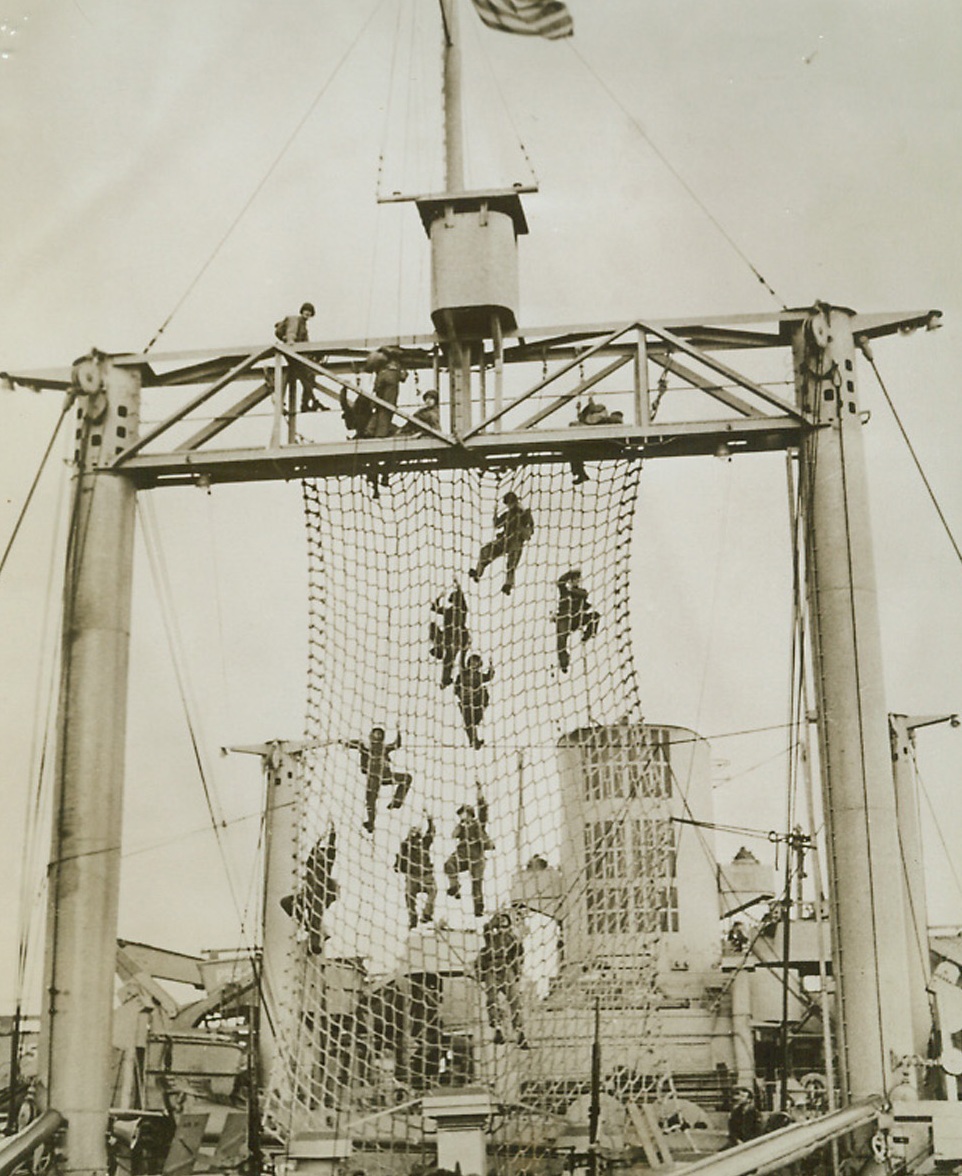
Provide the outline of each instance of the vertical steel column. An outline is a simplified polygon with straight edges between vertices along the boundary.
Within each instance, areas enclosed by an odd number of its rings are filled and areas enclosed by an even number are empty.
[[[485,418],[488,412],[487,403],[487,385],[484,341],[480,340],[475,344],[477,354],[478,374],[479,412],[481,419]]]
[[[449,413],[450,429],[453,434],[458,435],[465,433],[471,426],[471,343],[457,337],[452,315],[448,313],[445,317],[447,322],[447,341],[446,353],[448,368]]]
[[[827,964],[830,952],[826,943],[824,889],[821,868],[821,853],[817,841],[813,845],[812,863],[815,898],[815,916],[820,998],[820,1013],[826,1085],[826,1106],[829,1111],[837,1110],[837,1086],[831,1017],[834,1002],[828,979]],[[811,829],[816,827],[810,744],[810,724],[806,721],[801,734],[800,763],[804,785],[807,812]],[[837,1172],[837,1161],[833,1166],[833,1172]],[[810,709],[807,704],[807,694],[806,690],[806,712]]]
[[[20,1043],[22,1011],[18,1000],[14,1013],[11,1027],[9,1065],[9,1098],[5,1134],[12,1135],[17,1131],[19,1104],[17,1093],[20,1082]]]
[[[640,424],[646,427],[651,424],[647,358],[647,339],[645,330],[641,328],[636,328],[636,349],[634,359],[634,411],[633,420],[635,424]]]
[[[462,397],[462,346],[454,333],[453,316],[445,314],[446,323],[447,345],[445,352],[447,362],[448,384],[449,426],[451,433],[456,435],[459,431],[465,431],[467,427],[464,422],[461,405]]]
[[[268,1084],[279,1046],[275,1038],[285,985],[290,982],[292,954],[296,938],[296,925],[279,906],[281,898],[294,892],[296,886],[297,810],[296,799],[302,768],[303,743],[277,743],[237,749],[261,754],[265,789],[265,877],[262,918],[261,993],[267,1006],[268,1016],[262,1019],[260,1037],[260,1064],[264,1083]]]
[[[94,353],[74,366],[78,406],[75,456],[77,470],[72,501],[64,592],[61,673],[51,861],[49,865],[44,1004],[42,1009],[40,1069],[48,1101],[67,1121],[65,1172],[72,1173],[104,1172],[107,1163],[106,1144],[112,1073],[112,1022],[120,865],[135,500],[133,483],[106,467],[137,436],[140,376],[131,368],[115,368],[107,357]]]
[[[738,1087],[754,1090],[755,1076],[754,1040],[751,1009],[751,992],[753,973],[741,967],[734,972],[731,987],[732,1040],[735,1071],[735,1081]]]
[[[458,0],[441,0],[444,29],[443,52],[443,91],[445,170],[445,192],[454,195],[464,192],[464,144],[461,49],[459,31]],[[448,317],[447,331],[450,345],[448,349],[451,431],[455,434],[466,432],[471,426],[471,377],[470,344],[459,340],[452,315]],[[445,217],[454,217],[454,212],[450,205]]]
[[[280,445],[283,421],[285,372],[282,356],[278,353],[274,356],[273,377],[272,416],[272,425],[270,441],[270,446],[275,449]]]
[[[464,188],[464,150],[461,71],[461,51],[459,34],[458,0],[441,0],[444,26],[443,79],[445,167],[445,191],[450,194],[462,192]]]
[[[937,721],[950,721],[952,716],[925,716],[918,719],[899,714],[890,714],[889,719],[896,803],[899,831],[899,866],[904,882],[908,964],[912,981],[912,1017],[914,1050],[919,1057],[927,1057],[932,1024],[932,1018],[927,989],[930,979],[930,961],[928,935],[928,918],[919,810],[919,800],[914,767],[915,727]]]
[[[464,340],[459,343],[459,351],[460,367],[457,382],[457,404],[455,430],[459,434],[467,431],[472,426],[472,345],[470,341]]]
[[[503,407],[503,378],[504,374],[502,325],[499,316],[496,311],[491,317],[491,333],[493,344],[495,381],[494,402],[495,412],[500,413]],[[502,432],[503,420],[499,415],[494,426],[496,432]]]
[[[912,1053],[911,1010],[894,790],[892,782],[881,658],[881,644],[860,415],[855,386],[855,351],[849,311],[819,305],[796,333],[793,342],[798,400],[816,423],[803,443],[800,469],[817,698],[819,739],[831,887],[836,976],[839,996],[841,1077],[849,1101],[888,1091],[902,1079],[898,1062]]]

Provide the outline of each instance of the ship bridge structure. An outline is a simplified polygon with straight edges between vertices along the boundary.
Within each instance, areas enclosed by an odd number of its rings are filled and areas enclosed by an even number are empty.
[[[646,722],[632,661],[628,582],[632,524],[646,463],[657,458],[789,453],[795,497],[799,586],[807,584],[838,992],[836,1030],[846,1133],[876,1119],[875,1099],[917,1092],[920,1050],[915,1034],[925,978],[909,966],[900,848],[883,682],[856,367],[876,337],[937,325],[938,312],[862,313],[822,302],[773,314],[658,320],[630,313],[617,322],[528,327],[517,301],[517,245],[527,228],[519,190],[464,189],[455,6],[446,4],[447,190],[413,196],[432,257],[431,328],[419,336],[283,342],[173,354],[88,354],[63,371],[9,373],[11,384],[67,392],[76,470],[66,589],[56,811],[60,812],[51,866],[43,1059],[49,1102],[67,1119],[67,1171],[97,1171],[105,1167],[135,498],[173,485],[300,481],[308,556],[308,674],[304,739],[251,748],[263,757],[268,838],[263,921],[265,1120],[291,1156],[322,1169],[362,1154],[365,1171],[399,1172],[428,1159],[463,1172],[548,1170],[558,1152],[600,1154],[599,1085],[625,1105],[648,1159],[653,1145],[635,1114],[671,1077],[658,968],[678,919],[671,795],[685,786],[670,770],[682,760]],[[785,1146],[785,1157],[826,1142],[816,1131]],[[422,413],[426,391],[439,393],[440,413]]]

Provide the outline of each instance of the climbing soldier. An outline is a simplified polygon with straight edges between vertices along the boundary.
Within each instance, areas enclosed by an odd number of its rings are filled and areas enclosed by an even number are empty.
[[[571,569],[563,574],[557,581],[559,596],[558,608],[555,614],[558,659],[561,672],[567,672],[570,662],[568,646],[569,638],[575,631],[580,630],[583,643],[596,635],[600,621],[600,614],[589,606],[587,590],[582,586],[581,578],[582,574],[579,569]]]
[[[515,493],[510,491],[503,496],[505,510],[495,515],[494,523],[497,533],[492,541],[482,546],[476,567],[469,570],[469,576],[475,581],[479,580],[487,566],[502,554],[506,560],[506,572],[502,592],[509,595],[515,583],[515,572],[525,545],[533,537],[534,523],[531,510],[522,507]]]
[[[494,668],[490,665],[486,672],[483,668],[482,658],[475,653],[462,660],[457,677],[454,682],[454,691],[461,713],[464,726],[470,743],[476,749],[482,747],[484,741],[478,736],[478,727],[482,721],[490,699],[486,683],[494,678]]]
[[[457,811],[459,820],[453,832],[456,843],[454,851],[445,862],[444,871],[448,881],[447,893],[455,898],[460,898],[460,887],[459,874],[466,872],[470,876],[475,917],[481,917],[484,912],[483,880],[485,867],[485,854],[494,849],[494,844],[487,833],[488,806],[479,786],[478,791],[477,810],[469,805],[461,805]]]
[[[319,954],[322,950],[325,937],[322,932],[322,921],[324,913],[336,900],[339,890],[338,884],[331,876],[336,856],[336,830],[332,822],[326,838],[318,838],[311,850],[306,863],[303,884],[296,893],[282,897],[280,901],[280,907],[308,933],[308,954]]]
[[[400,845],[393,868],[405,878],[405,897],[410,929],[416,927],[419,920],[417,899],[422,892],[426,896],[423,910],[420,915],[420,922],[432,922],[437,892],[431,849],[434,838],[435,830],[433,818],[428,817],[427,824],[423,830],[418,826],[413,826]]]
[[[385,744],[385,731],[383,727],[376,726],[371,729],[368,744],[356,739],[341,742],[344,747],[360,751],[360,766],[366,777],[366,790],[365,794],[366,818],[361,827],[369,833],[373,833],[376,816],[378,795],[381,786],[393,786],[394,793],[388,805],[390,809],[399,808],[403,804],[412,783],[411,773],[394,771],[390,765],[390,755],[402,745],[400,731],[391,745]]]
[[[504,1031],[505,1021],[502,996],[507,1007],[511,1028],[521,1049],[529,1049],[524,1029],[519,988],[523,958],[523,943],[513,929],[511,916],[506,911],[492,915],[483,928],[481,948],[475,964],[475,973],[484,990],[488,1021],[494,1032],[494,1042],[501,1045],[506,1039]]]
[[[318,411],[321,406],[314,393],[314,377],[310,369],[289,360],[285,376],[284,390],[289,399],[288,411],[292,412],[298,382],[301,387],[300,412]],[[301,305],[298,314],[284,317],[275,324],[275,337],[288,346],[309,341],[307,323],[315,314],[315,308],[309,301]]]
[[[432,611],[441,615],[441,623],[431,620],[429,630],[432,656],[442,661],[442,674],[440,684],[442,689],[452,683],[455,663],[470,645],[471,639],[467,624],[468,605],[460,584],[456,583],[444,604],[440,595],[431,605]]]

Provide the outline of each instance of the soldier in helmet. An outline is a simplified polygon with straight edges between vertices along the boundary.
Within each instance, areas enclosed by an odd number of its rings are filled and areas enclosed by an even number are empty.
[[[558,660],[561,672],[567,672],[570,662],[568,644],[572,633],[580,630],[583,643],[596,634],[600,621],[600,614],[589,606],[587,590],[582,586],[582,572],[578,569],[570,569],[558,579],[559,602],[555,616]]]
[[[388,808],[399,808],[403,804],[412,783],[411,773],[394,771],[390,765],[390,755],[402,745],[400,731],[391,745],[385,743],[385,729],[379,725],[371,728],[368,744],[356,739],[341,742],[344,747],[360,751],[360,767],[366,778],[366,790],[365,795],[366,819],[361,826],[367,833],[373,833],[375,823],[379,791],[382,786],[394,787],[394,792]]]
[[[420,922],[430,922],[433,918],[437,891],[431,849],[435,834],[434,819],[428,816],[426,827],[414,826],[400,844],[393,868],[405,878],[405,897],[410,929],[416,927],[419,921],[418,908],[418,896],[425,893],[425,904],[420,916]]]
[[[364,365],[364,371],[374,373],[373,392],[379,399],[393,405],[397,404],[400,383],[407,379],[407,372],[404,365],[404,353],[400,347],[385,345],[370,353]],[[388,437],[391,433],[392,411],[373,404],[373,421],[368,427],[364,435],[372,437]]]
[[[476,566],[470,569],[468,575],[475,581],[479,580],[488,565],[501,556],[505,557],[505,580],[501,591],[507,595],[512,591],[515,580],[515,572],[525,545],[532,538],[534,531],[534,521],[530,509],[522,507],[515,492],[509,491],[503,497],[504,511],[496,513],[494,521],[496,530],[495,538],[481,548]]]
[[[728,1124],[729,1146],[735,1146],[757,1137],[761,1132],[761,1121],[753,1090],[746,1088],[739,1088],[736,1092],[734,1104],[729,1116]]]
[[[465,650],[470,646],[471,638],[467,625],[468,605],[460,585],[456,582],[445,603],[440,595],[431,605],[432,611],[441,615],[441,623],[431,620],[429,628],[432,656],[442,662],[442,673],[440,683],[442,689],[452,683],[454,676],[454,666],[459,656],[463,657]]]
[[[319,410],[321,406],[314,393],[314,375],[308,368],[289,360],[286,372],[284,390],[289,402],[287,411],[292,412],[298,382],[301,387],[300,412]],[[288,346],[309,341],[307,322],[315,315],[315,309],[312,303],[306,302],[301,305],[298,314],[285,316],[275,324],[275,337]]]
[[[403,350],[398,346],[384,345],[370,352],[362,369],[366,373],[373,373],[372,395],[392,406],[397,405],[400,383],[407,379]],[[394,430],[392,409],[376,403],[362,393],[351,405],[346,390],[342,388],[340,397],[343,418],[347,427],[354,430],[356,438],[388,438]],[[373,496],[378,499],[380,487],[388,485],[388,474],[383,463],[375,463],[368,471],[366,476],[373,489]]]
[[[306,863],[303,883],[299,890],[280,899],[280,905],[287,915],[292,918],[307,932],[309,954],[319,954],[323,949],[322,917],[337,898],[339,887],[331,875],[336,856],[336,830],[332,822],[326,837],[318,838],[311,850]]]
[[[584,406],[579,408],[577,419],[570,425],[589,425],[622,424],[624,419],[621,411],[608,412],[603,405],[596,402],[590,397]],[[574,457],[570,462],[574,485],[590,480],[583,460]]]
[[[420,421],[429,427],[437,431],[441,430],[441,424],[438,392],[430,388],[423,395],[423,406],[412,414],[415,420]],[[397,431],[399,435],[413,435],[422,432],[413,422],[405,422]]]
[[[490,1026],[494,1029],[494,1040],[498,1045],[505,1042],[505,1020],[503,1004],[506,1004],[511,1027],[522,1050],[529,1048],[524,1029],[519,988],[523,958],[523,943],[515,932],[510,914],[505,911],[493,915],[484,925],[481,948],[475,964],[476,975],[484,990],[487,1015]]]
[[[457,811],[459,820],[453,832],[456,844],[454,851],[445,862],[444,871],[448,881],[448,894],[455,898],[460,898],[460,873],[468,873],[471,883],[474,913],[478,918],[484,914],[483,880],[487,853],[495,848],[487,832],[488,806],[479,786],[478,791],[477,809],[467,804],[460,806]]]
[[[477,654],[470,655],[465,659],[462,653],[461,667],[454,682],[454,692],[458,703],[468,740],[475,749],[482,747],[484,742],[477,732],[490,700],[490,695],[486,684],[494,678],[494,668],[490,664],[487,670],[483,669],[482,658]]]

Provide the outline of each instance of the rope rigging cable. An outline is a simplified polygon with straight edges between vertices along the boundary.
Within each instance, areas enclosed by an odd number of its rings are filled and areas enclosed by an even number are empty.
[[[629,548],[640,465],[622,462],[596,466],[591,480],[577,486],[565,466],[520,467],[504,474],[473,471],[391,473],[389,479],[334,478],[303,483],[309,562],[309,643],[305,750],[271,832],[269,853],[286,864],[284,883],[268,870],[264,945],[283,943],[282,959],[265,957],[265,977],[277,1032],[266,1114],[282,1138],[319,1130],[366,1148],[365,1171],[390,1169],[392,1153],[423,1146],[421,1098],[439,1087],[482,1086],[500,1109],[492,1131],[499,1166],[556,1136],[566,1106],[588,1090],[595,999],[600,999],[605,1070],[641,1094],[662,1076],[655,977],[662,934],[676,927],[671,767],[665,739],[643,724],[631,656],[629,622]]]
[[[658,145],[654,142],[638,119],[616,95],[602,75],[587,61],[573,44],[566,42],[570,51],[625,116],[653,152],[731,248],[748,268],[756,280],[783,309],[787,309],[787,304],[751,260],[745,251]]]

